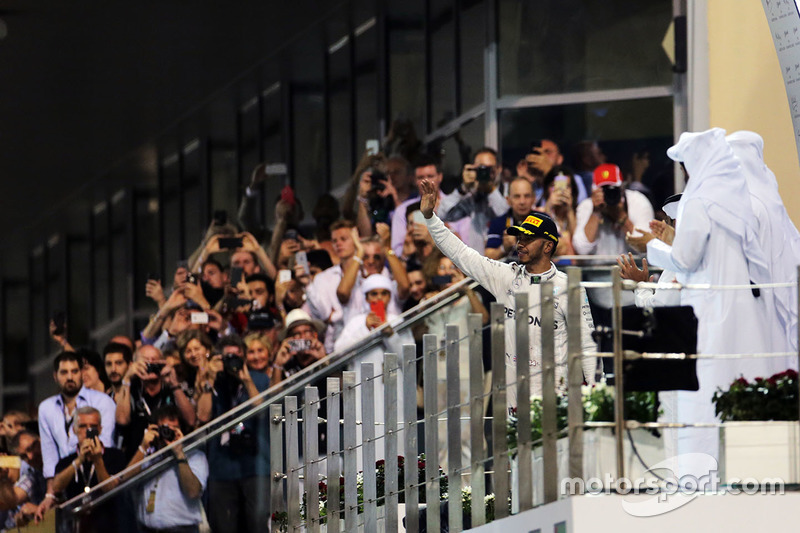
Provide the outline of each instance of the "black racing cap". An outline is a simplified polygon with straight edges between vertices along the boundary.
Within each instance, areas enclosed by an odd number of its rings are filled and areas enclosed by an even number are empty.
[[[512,226],[506,229],[508,234],[514,236],[525,235],[548,238],[552,240],[557,244],[559,240],[559,236],[556,224],[550,216],[540,212],[532,212],[523,222],[518,225]]]

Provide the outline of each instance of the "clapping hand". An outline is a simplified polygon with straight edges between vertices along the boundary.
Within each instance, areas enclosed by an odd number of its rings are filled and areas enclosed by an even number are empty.
[[[672,245],[675,234],[674,228],[662,221],[656,220],[652,220],[649,225],[654,236],[667,244]]]
[[[632,254],[629,252],[627,256],[623,254],[616,260],[621,269],[621,278],[628,279],[639,282],[653,281],[654,276],[650,276],[646,258],[642,258],[642,269],[639,269],[636,264]]]

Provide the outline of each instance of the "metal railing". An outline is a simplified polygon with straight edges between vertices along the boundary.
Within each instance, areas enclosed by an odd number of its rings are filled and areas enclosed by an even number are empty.
[[[83,513],[124,491],[153,477],[168,467],[175,464],[171,451],[175,445],[181,445],[186,452],[202,448],[209,440],[236,427],[239,423],[268,410],[268,406],[281,400],[288,395],[300,393],[310,383],[340,370],[364,352],[381,342],[385,331],[390,327],[397,331],[406,329],[460,297],[460,290],[477,285],[468,277],[404,313],[394,320],[375,329],[356,345],[333,353],[296,373],[245,402],[237,406],[187,435],[183,439],[148,456],[152,466],[137,473],[135,466],[122,471],[115,477],[123,479],[116,487],[108,488],[117,480],[108,480],[93,487],[91,491],[63,503],[59,508],[63,516]]]
[[[184,450],[194,449],[247,419],[268,412],[271,467],[270,488],[271,510],[280,516],[289,532],[305,529],[316,533],[324,522],[328,531],[397,531],[400,522],[399,501],[403,497],[406,531],[417,531],[424,512],[426,531],[440,531],[440,517],[446,513],[450,532],[464,529],[466,517],[472,528],[487,522],[486,496],[494,496],[494,519],[509,516],[512,491],[518,498],[520,512],[559,499],[558,454],[557,397],[553,283],[542,283],[539,303],[530,305],[528,293],[516,293],[514,318],[541,306],[542,370],[532,371],[528,350],[517,350],[516,381],[506,381],[505,328],[514,328],[516,346],[530,346],[528,321],[514,321],[499,302],[491,305],[490,323],[483,327],[480,315],[469,314],[466,333],[451,325],[446,328],[444,355],[436,335],[423,336],[423,355],[419,358],[414,344],[404,345],[401,354],[385,353],[382,371],[370,363],[360,363],[361,382],[353,370],[342,371],[341,379],[329,375],[351,364],[381,341],[382,331],[372,332],[357,349],[333,354],[183,438]],[[621,280],[618,267],[612,268],[612,282],[581,282],[581,268],[567,267],[567,351],[566,368],[568,406],[567,424],[569,477],[583,479],[584,429],[614,427],[616,479],[625,478],[624,435],[628,429],[649,428],[718,427],[719,423],[627,422],[621,401],[615,401],[613,422],[585,422],[581,397],[584,357],[613,357],[616,399],[624,397],[623,361],[636,358],[667,359],[746,357],[740,354],[705,355],[664,353],[641,354],[622,349],[622,289],[636,287],[656,288],[656,284],[630,284]],[[612,311],[613,353],[584,354],[581,342],[583,288],[612,288],[614,305]],[[104,483],[61,506],[61,513],[74,517],[157,474],[175,462],[168,448],[157,453],[152,467],[133,476],[123,471],[124,482],[103,494]],[[452,303],[467,279],[420,308],[405,314],[397,329],[405,328]],[[536,443],[531,440],[530,404],[532,380],[540,380],[542,395],[542,437]],[[518,400],[517,446],[508,447],[506,391],[515,386]],[[492,388],[486,393],[482,363],[482,333],[487,327],[491,332]],[[535,502],[531,473],[533,445],[541,445],[543,493]],[[462,426],[469,423],[470,464],[461,464]],[[417,416],[417,367],[423,364],[423,418]],[[458,367],[462,342],[469,346],[469,371]],[[484,420],[490,421],[493,450],[490,456],[484,441]],[[318,445],[319,427],[327,428],[327,451],[321,455]],[[326,376],[327,394],[323,399],[312,383]],[[439,472],[440,441],[448,463],[443,475]],[[375,413],[376,394],[383,394],[384,413]],[[511,487],[512,453],[520,475]],[[669,289],[727,288],[676,284]],[[492,412],[488,417],[483,409],[486,396],[492,396]],[[401,446],[405,453],[401,485],[398,451]],[[464,402],[460,393],[468,373],[468,400]],[[381,476],[374,466],[379,455],[385,458]],[[437,376],[441,356],[445,358],[445,377]],[[786,357],[786,353],[752,354],[759,357]],[[418,446],[419,425],[424,428],[424,446]],[[321,403],[326,402],[327,418],[318,417]],[[419,450],[425,453],[424,471],[420,472]],[[797,286],[790,283],[763,285],[763,288]],[[318,481],[328,482],[324,496],[318,489]],[[462,512],[465,497],[472,511],[465,516]],[[442,409],[441,383],[445,386],[446,406]],[[440,483],[447,482],[447,497],[442,498]],[[461,493],[466,477],[471,491]],[[402,406],[403,418],[398,420],[398,406]],[[733,290],[753,289],[750,284]],[[462,409],[469,409],[469,416],[462,416]],[[439,437],[444,421],[444,438]]]

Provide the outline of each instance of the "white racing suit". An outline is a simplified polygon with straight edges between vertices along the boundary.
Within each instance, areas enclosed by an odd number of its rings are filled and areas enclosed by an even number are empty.
[[[547,272],[537,275],[532,275],[526,271],[524,266],[515,263],[507,264],[485,257],[465,244],[446,228],[442,221],[434,214],[426,223],[433,240],[441,251],[466,274],[486,288],[505,308],[505,316],[510,319],[515,315],[515,292],[527,290],[529,295],[529,311],[527,319],[530,325],[529,340],[529,358],[531,370],[531,391],[533,395],[542,395],[541,372],[542,352],[540,294],[540,282],[552,281],[554,289],[555,346],[556,382],[561,389],[566,389],[567,353],[567,275],[559,272],[553,263]],[[597,348],[591,336],[594,325],[585,289],[581,288],[582,311],[581,343],[584,356],[582,362],[584,377],[591,385],[595,380],[596,357],[587,355],[596,354]],[[510,321],[505,328],[506,383],[516,383],[516,363],[515,328]],[[506,392],[508,408],[515,408],[517,404],[516,386],[510,386]]]

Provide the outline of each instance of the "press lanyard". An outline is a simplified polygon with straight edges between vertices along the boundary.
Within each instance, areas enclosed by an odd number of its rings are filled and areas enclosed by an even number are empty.
[[[84,492],[86,493],[90,492],[90,484],[91,480],[95,473],[95,466],[96,465],[92,464],[88,477],[85,476],[85,471],[84,466],[85,465],[81,464],[80,469],[82,479],[84,483]],[[79,484],[78,473],[78,468],[75,471],[75,482]]]

